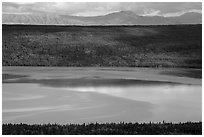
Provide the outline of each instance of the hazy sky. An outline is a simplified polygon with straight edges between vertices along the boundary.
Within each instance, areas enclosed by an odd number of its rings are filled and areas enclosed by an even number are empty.
[[[86,16],[94,16],[107,14],[113,12],[128,10],[132,11],[139,15],[154,16],[154,15],[167,16],[177,16],[187,12],[191,12],[192,11],[201,13],[202,11],[202,3],[200,2],[184,2],[167,2],[153,2],[155,3],[147,2],[131,2],[127,3],[123,2],[99,2],[93,3],[95,2],[76,2],[78,3],[70,2],[33,2],[29,3],[23,2],[19,3],[15,2],[3,2],[2,5],[2,13],[5,14],[24,14],[45,13],[53,13],[69,15]]]

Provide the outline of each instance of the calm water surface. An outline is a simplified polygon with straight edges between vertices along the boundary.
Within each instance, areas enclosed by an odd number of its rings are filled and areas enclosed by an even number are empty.
[[[64,123],[103,122],[118,122],[122,121],[129,122],[145,122],[154,121],[156,122],[165,120],[166,122],[202,121],[202,92],[201,79],[196,72],[196,78],[191,75],[183,75],[188,74],[186,70],[177,69],[175,70],[167,70],[173,72],[182,72],[182,75],[167,75],[161,74],[165,70],[145,69],[130,69],[126,68],[119,69],[79,68],[37,68],[15,67],[3,67],[3,86],[2,91],[3,111],[3,123],[27,123],[31,124],[36,123]]]

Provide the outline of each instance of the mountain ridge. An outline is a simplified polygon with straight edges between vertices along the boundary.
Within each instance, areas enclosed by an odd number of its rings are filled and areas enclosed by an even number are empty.
[[[30,24],[37,25],[87,25],[162,25],[189,24],[201,24],[202,22],[202,14],[200,13],[192,12],[188,12],[183,14],[179,16],[173,17],[153,16],[142,16],[138,15],[133,12],[129,11],[119,11],[121,12],[116,12],[104,15],[98,16],[85,17],[81,16],[64,15],[54,14],[2,14],[2,23],[5,24],[27,24],[32,25]]]

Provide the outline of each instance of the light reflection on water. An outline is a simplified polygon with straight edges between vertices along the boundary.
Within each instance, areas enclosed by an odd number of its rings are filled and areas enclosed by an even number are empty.
[[[160,85],[156,85],[154,86],[134,86],[118,87],[120,86],[114,87],[110,87],[112,86],[106,87],[71,87],[61,88],[64,90],[82,92],[89,92],[105,94],[118,97],[135,100],[138,100],[152,102],[152,103],[156,101],[157,102],[168,99],[177,99],[191,101],[193,96],[200,97],[201,94],[200,93],[201,87],[197,85],[180,85],[174,86],[168,85],[158,86]],[[188,98],[183,98],[183,96],[190,97]]]
[[[202,117],[202,90],[200,85],[152,85],[136,86],[132,85],[128,86],[119,85],[115,86],[94,86],[60,87],[48,87],[36,84],[24,84],[20,83],[14,84],[3,84],[3,123],[44,123],[63,123],[102,122],[118,122],[122,121],[131,122],[137,122],[162,121],[162,120],[175,122],[190,121],[201,121]]]

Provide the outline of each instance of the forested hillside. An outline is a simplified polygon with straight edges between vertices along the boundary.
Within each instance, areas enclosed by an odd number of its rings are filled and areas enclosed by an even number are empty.
[[[3,66],[92,66],[96,67],[99,66],[144,67],[178,67],[201,68],[202,64],[202,25],[175,25],[153,26],[75,26],[33,25],[2,25],[2,56]]]

